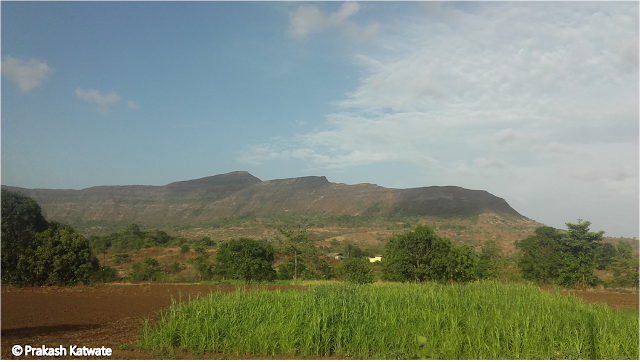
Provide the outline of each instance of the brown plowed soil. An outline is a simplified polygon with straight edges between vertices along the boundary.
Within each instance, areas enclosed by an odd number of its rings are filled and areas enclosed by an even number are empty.
[[[236,291],[237,285],[219,285],[213,286],[199,285],[159,284],[109,284],[92,287],[70,287],[66,288],[50,287],[18,288],[1,286],[1,359],[15,359],[10,350],[14,344],[24,345],[55,347],[62,345],[69,350],[69,345],[87,346],[91,348],[104,346],[113,350],[112,359],[203,358],[219,358],[224,356],[215,354],[196,355],[174,352],[170,355],[159,351],[132,351],[118,349],[123,345],[135,346],[143,318],[157,320],[161,309],[170,305],[173,298],[187,300],[196,296],[218,291],[225,293]],[[587,302],[596,303],[605,302],[610,308],[625,308],[638,309],[638,294],[607,292],[564,291],[563,293],[571,293]],[[267,356],[229,355],[230,358],[247,359],[286,359],[292,356]],[[291,286],[253,286],[244,286],[248,289],[262,288],[269,290],[295,288]],[[86,357],[73,357],[67,356],[66,359],[86,359]]]

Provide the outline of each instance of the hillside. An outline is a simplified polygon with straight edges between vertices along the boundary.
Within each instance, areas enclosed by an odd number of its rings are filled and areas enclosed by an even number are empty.
[[[349,185],[329,182],[325,177],[314,176],[263,181],[243,170],[194,180],[176,182],[161,186],[100,186],[77,190],[30,189],[8,186],[1,187],[30,196],[40,204],[47,219],[66,223],[86,234],[102,234],[123,228],[127,224],[135,222],[144,227],[160,228],[189,237],[208,235],[218,239],[243,236],[260,237],[272,237],[276,226],[307,227],[320,238],[328,240],[334,238],[371,243],[381,242],[393,233],[415,226],[417,222],[433,225],[444,235],[457,242],[477,245],[488,238],[505,240],[506,244],[531,233],[539,224],[521,215],[504,200],[485,191],[471,190],[453,186],[435,186],[405,189],[386,188],[372,184]]]
[[[71,224],[90,221],[101,222],[134,222],[153,225],[196,222],[226,218],[255,218],[287,213],[316,213],[360,215],[444,216],[472,216],[487,212],[518,217],[523,217],[502,199],[483,191],[470,190],[451,186],[441,187],[437,186],[407,189],[392,189],[370,184],[350,185],[331,183],[324,177],[304,177],[278,180],[262,181],[246,172],[240,171],[193,180],[176,182],[163,186],[100,186],[79,190],[28,189],[8,186],[1,187],[30,196],[41,205],[47,218]]]

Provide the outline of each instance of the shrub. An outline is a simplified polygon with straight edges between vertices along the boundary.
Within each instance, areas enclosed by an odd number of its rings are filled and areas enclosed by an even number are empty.
[[[146,257],[144,262],[137,262],[133,264],[131,269],[129,273],[129,278],[134,281],[157,281],[162,280],[166,277],[166,273],[161,270],[158,260],[155,258],[150,258]]]
[[[373,283],[374,281],[373,270],[368,260],[360,258],[346,258],[342,260],[342,262],[336,269],[336,274],[344,278],[346,281],[359,284]]]
[[[115,253],[117,254],[113,254],[113,261],[115,265],[119,265],[124,262],[131,262],[131,258],[129,254],[127,253]]]

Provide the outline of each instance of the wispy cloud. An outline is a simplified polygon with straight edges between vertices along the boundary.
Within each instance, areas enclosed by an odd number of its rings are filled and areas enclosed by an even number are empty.
[[[341,5],[337,12],[329,14],[324,14],[316,5],[303,5],[299,7],[294,11],[290,12],[289,17],[290,22],[289,27],[289,33],[295,40],[301,40],[313,33],[319,33],[329,28],[337,28],[344,34],[358,41],[364,41],[372,39],[378,32],[381,26],[377,23],[369,24],[363,27],[361,27],[347,20],[360,10],[360,5],[354,2],[346,2]]]
[[[136,102],[132,101],[128,101],[128,103],[127,103],[129,108],[132,109],[136,109],[140,108]]]
[[[481,187],[486,180],[550,183],[551,178],[564,178],[564,186],[579,181],[573,169],[611,169],[599,178],[601,184],[621,192],[638,194],[637,186],[630,188],[631,178],[611,178],[620,173],[610,165],[623,165],[638,177],[638,139],[631,140],[619,130],[638,129],[638,40],[638,3],[482,3],[472,12],[465,12],[452,3],[437,7],[435,17],[428,6],[426,15],[404,19],[394,31],[376,40],[379,49],[388,49],[387,53],[355,55],[354,60],[365,72],[358,87],[337,103],[342,111],[326,116],[326,124],[314,131],[296,136],[287,147],[265,152],[272,144],[262,144],[259,149],[248,148],[238,160],[264,162],[291,157],[293,150],[306,150],[297,156],[320,168],[344,168],[383,161],[408,162],[429,171],[430,182]],[[344,24],[360,7],[346,2],[337,13],[326,15],[314,6],[304,5],[290,14],[290,33],[296,40],[338,24]],[[597,128],[590,139],[575,138],[574,134]],[[595,145],[617,145],[608,152]]]
[[[121,98],[116,94],[112,92],[112,93],[106,95],[102,95],[99,91],[93,89],[89,89],[85,90],[79,87],[76,90],[76,95],[81,99],[85,101],[90,103],[94,103],[98,104],[98,111],[103,114],[107,112],[108,107],[118,102]]]
[[[23,92],[28,92],[33,88],[41,86],[46,79],[52,74],[53,68],[49,67],[45,62],[40,62],[34,59],[27,61],[25,61],[8,56],[1,62],[2,71],[2,75],[15,82],[21,90]]]

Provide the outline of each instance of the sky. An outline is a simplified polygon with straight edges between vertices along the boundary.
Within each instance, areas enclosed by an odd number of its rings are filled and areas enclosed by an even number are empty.
[[[263,180],[325,175],[330,182],[350,184],[371,183],[391,188],[453,185],[488,192],[502,198],[522,215],[552,227],[565,228],[565,222],[591,221],[591,231],[605,230],[605,236],[639,237],[639,151],[638,2],[91,2],[1,2],[1,184],[29,188],[79,189],[101,185],[157,185],[243,170]]]

